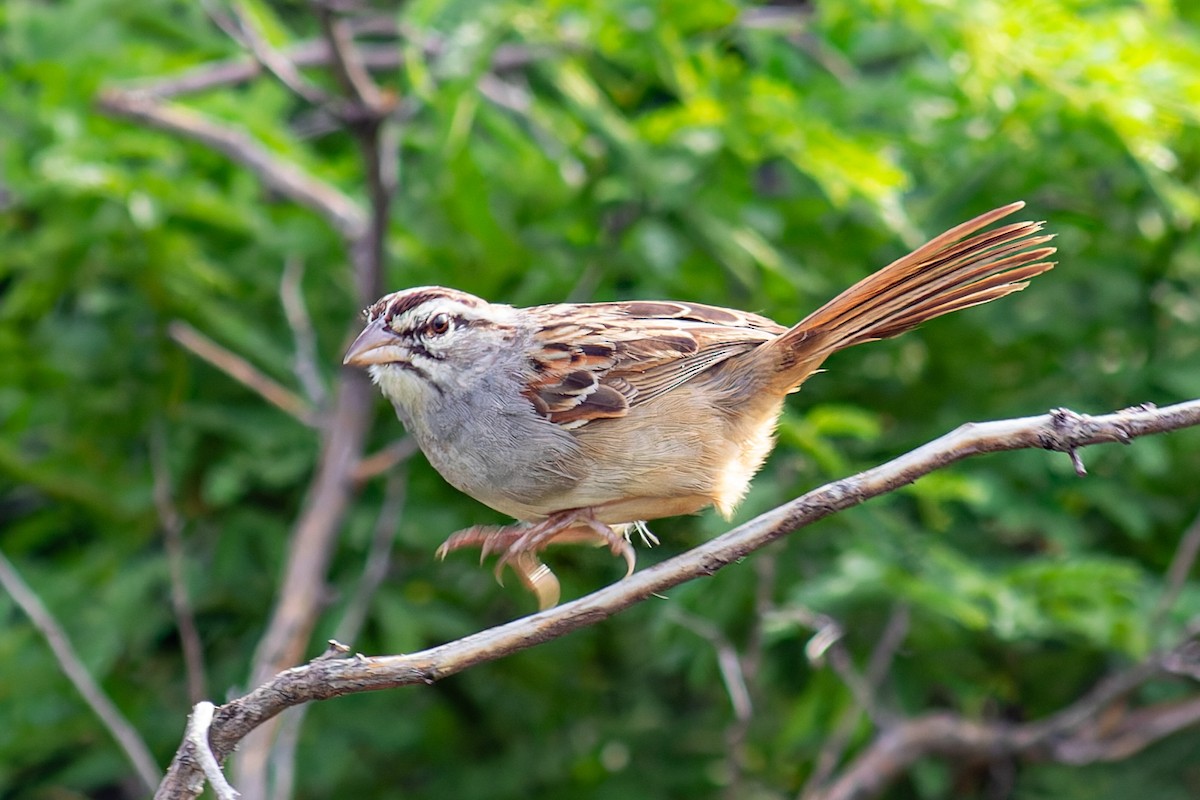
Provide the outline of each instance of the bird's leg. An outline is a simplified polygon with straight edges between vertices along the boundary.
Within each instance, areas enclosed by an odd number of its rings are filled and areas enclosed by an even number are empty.
[[[551,544],[578,543],[606,544],[614,554],[623,557],[627,566],[627,576],[632,574],[636,561],[635,551],[626,537],[609,526],[596,520],[592,509],[584,508],[557,512],[538,522],[498,527],[492,526],[476,526],[454,533],[438,548],[437,555],[443,559],[450,551],[479,546],[482,559],[492,553],[501,552],[495,570],[498,581],[504,566],[511,565],[522,581],[539,599],[542,609],[554,605],[558,598],[557,580],[535,555]],[[549,581],[553,581],[553,588],[549,588]]]

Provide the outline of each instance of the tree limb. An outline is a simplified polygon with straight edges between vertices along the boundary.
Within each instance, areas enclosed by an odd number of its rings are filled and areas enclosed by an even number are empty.
[[[249,732],[288,707],[318,699],[436,681],[480,663],[494,660],[596,623],[640,601],[692,579],[704,577],[799,528],[907,484],[943,466],[983,453],[1039,447],[1070,453],[1083,446],[1108,442],[1128,442],[1139,436],[1200,425],[1200,399],[1162,408],[1145,406],[1094,417],[1059,409],[1041,416],[966,425],[892,461],[812,491],[691,550],[573,602],[414,654],[316,661],[281,672],[246,695],[218,708],[210,737],[215,755],[224,759]],[[911,758],[919,742],[941,743],[953,735],[963,747],[992,748],[996,741],[1028,747],[1076,729],[1083,720],[1123,693],[1162,671],[1158,662],[1142,665],[1105,683],[1087,697],[1049,720],[1011,729],[984,726],[942,714],[916,719],[907,737],[894,734],[878,749],[881,769],[900,755]],[[195,798],[189,786],[195,781],[194,764],[186,742],[177,753],[157,798]],[[877,783],[895,770],[880,772]]]
[[[50,648],[62,671],[125,753],[143,786],[151,792],[163,777],[148,747],[135,728],[116,706],[92,676],[73,646],[66,632],[4,554],[0,552],[0,584],[27,616]]]
[[[186,672],[189,698],[193,704],[200,702],[207,694],[207,684],[203,647],[188,593],[186,577],[186,558],[183,537],[184,521],[172,498],[172,483],[167,460],[167,444],[165,426],[159,421],[151,430],[149,449],[154,503],[164,535],[164,544],[168,565],[171,602],[180,638]]]
[[[1138,686],[1161,674],[1169,652],[1102,681],[1096,688],[1070,706],[1043,720],[1021,724],[1000,721],[980,722],[950,713],[935,713],[905,720],[883,731],[827,789],[808,795],[813,800],[866,800],[877,795],[919,758],[932,755],[994,759],[998,757],[1018,755],[1073,763],[1124,758],[1186,726],[1200,723],[1200,697],[1182,703],[1139,709],[1108,730],[1096,733],[1094,724],[1098,715]],[[1190,640],[1177,649],[1187,649]]]
[[[351,478],[361,459],[376,399],[363,373],[343,368],[339,374],[335,406],[325,431],[320,462],[289,543],[282,584],[267,627],[252,662],[250,685],[260,684],[271,675],[300,660],[318,620],[329,563],[336,538],[357,484]],[[321,0],[312,0],[333,59],[334,72],[346,92],[338,110],[358,144],[368,198],[368,211],[360,229],[344,232],[345,246],[349,252],[356,297],[363,308],[381,294],[391,205],[397,183],[395,124],[386,119],[396,98],[379,90],[365,68],[349,25]],[[258,729],[242,745],[236,772],[248,800],[266,800],[269,795],[269,766],[273,751],[278,758],[282,750],[271,745],[278,726],[271,724]]]

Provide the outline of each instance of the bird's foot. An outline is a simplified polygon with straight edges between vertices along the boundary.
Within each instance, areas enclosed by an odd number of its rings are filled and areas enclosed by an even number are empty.
[[[499,582],[504,566],[510,566],[521,581],[537,598],[541,610],[557,605],[560,595],[559,582],[550,569],[537,557],[537,553],[552,544],[580,543],[605,544],[616,555],[623,558],[627,566],[626,578],[633,572],[636,562],[636,554],[623,526],[621,532],[595,519],[592,509],[572,509],[551,514],[547,519],[532,523],[503,526],[475,526],[452,534],[437,550],[438,557],[443,558],[452,551],[479,546],[482,560],[491,553],[501,553],[494,571]]]

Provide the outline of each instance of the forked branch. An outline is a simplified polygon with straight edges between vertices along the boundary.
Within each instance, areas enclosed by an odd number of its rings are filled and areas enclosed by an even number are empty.
[[[814,490],[719,537],[576,601],[417,653],[393,656],[322,659],[282,672],[253,691],[218,708],[209,738],[215,756],[224,759],[247,733],[292,705],[349,694],[432,682],[591,625],[653,595],[693,579],[703,577],[796,530],[873,497],[890,492],[944,466],[977,454],[1039,447],[1074,454],[1079,447],[1108,442],[1127,443],[1140,436],[1200,425],[1200,399],[1164,408],[1145,406],[1094,417],[1060,409],[1041,416],[966,425],[890,462]],[[1059,733],[1077,730],[1069,725],[1090,708],[1097,709],[1116,683],[1109,682],[1081,702],[1043,723],[1033,723],[1025,734],[1042,743]],[[198,783],[194,758],[185,740],[156,796],[160,798],[195,797]],[[1164,671],[1162,663],[1148,663],[1119,678],[1118,689],[1131,679],[1143,681]],[[928,726],[950,725],[937,716]],[[993,732],[985,730],[978,740],[986,743]]]

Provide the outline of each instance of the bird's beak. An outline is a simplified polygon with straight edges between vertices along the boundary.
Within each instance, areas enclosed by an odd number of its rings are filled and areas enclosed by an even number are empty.
[[[399,343],[399,337],[389,330],[384,317],[380,317],[366,326],[350,347],[343,361],[345,365],[360,367],[406,360],[406,353]]]

